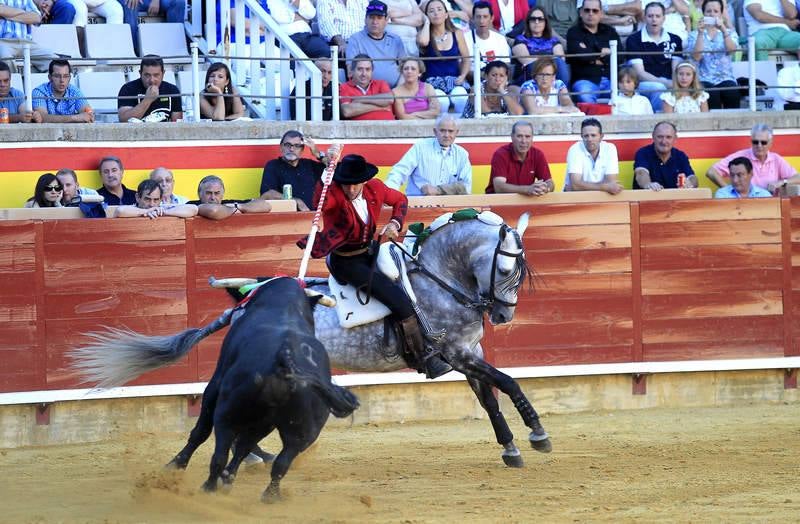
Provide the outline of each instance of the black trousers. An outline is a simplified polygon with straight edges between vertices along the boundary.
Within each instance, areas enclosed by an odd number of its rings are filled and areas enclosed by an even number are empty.
[[[327,264],[331,273],[337,280],[347,282],[360,290],[359,296],[364,300],[372,267],[374,256],[367,253],[350,257],[341,256],[331,253],[327,259]],[[392,312],[397,319],[401,320],[414,315],[413,304],[399,283],[395,283],[377,270],[372,274],[371,295],[385,304]]]
[[[740,109],[741,95],[739,89],[726,89],[721,91],[715,90],[708,90],[709,97],[708,104],[710,109]],[[702,83],[705,88],[725,88],[738,87],[737,83],[733,81],[724,81],[716,85],[706,82]]]

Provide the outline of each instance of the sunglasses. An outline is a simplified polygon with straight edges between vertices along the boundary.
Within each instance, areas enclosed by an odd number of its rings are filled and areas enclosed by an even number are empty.
[[[306,146],[303,144],[283,143],[282,146],[287,148],[290,149],[301,150]]]
[[[585,13],[589,13],[596,14],[600,13],[600,9],[592,8],[582,8],[582,11]]]
[[[538,23],[545,22],[546,19],[543,17],[534,16],[529,18],[528,17],[528,22],[536,22]]]
[[[54,186],[46,186],[46,188],[45,189],[49,191],[59,192],[63,190],[63,186],[61,185],[56,185]]]
[[[767,140],[757,140],[753,139],[752,141],[752,145],[759,145],[764,146],[768,145],[769,141]]]

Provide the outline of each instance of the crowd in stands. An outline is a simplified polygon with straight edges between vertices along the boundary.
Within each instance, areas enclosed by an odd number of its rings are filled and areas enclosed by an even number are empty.
[[[323,97],[331,97],[331,46],[338,46],[348,77],[339,86],[341,118],[364,120],[431,118],[447,112],[466,119],[476,114],[511,115],[602,110],[592,106],[600,101],[618,114],[688,113],[741,107],[741,96],[730,58],[741,46],[727,0],[443,0],[322,0],[260,0],[263,7],[309,57],[316,58],[323,75]],[[31,42],[29,26],[44,23],[71,23],[79,28],[86,23],[87,10],[114,22],[125,21],[136,34],[139,12],[164,15],[168,21],[184,22],[186,2],[169,0],[0,0],[0,57],[20,58],[23,43]],[[7,106],[15,122],[92,122],[93,114],[77,88],[69,84],[71,65],[33,42],[32,59],[35,67],[48,71],[49,83],[35,88],[33,108],[25,108],[18,91],[3,92],[4,69],[0,69],[0,105]],[[119,88],[119,121],[176,121],[183,117],[178,87],[163,80],[164,64],[157,56],[142,58],[141,77]],[[759,61],[767,58],[767,50],[781,49],[800,56],[800,21],[795,4],[787,0],[743,0],[743,11],[749,34],[755,37]],[[247,113],[227,66],[215,62],[206,73],[201,102],[201,117],[213,120],[236,120]],[[618,96],[609,101],[611,42],[617,42],[620,61]],[[473,78],[471,54],[476,50],[483,64],[480,78]],[[323,119],[333,119],[330,98],[324,100]],[[481,97],[475,97],[474,84],[480,84]],[[649,100],[649,108],[641,102],[641,95]]]
[[[313,139],[293,129],[283,134],[280,143],[280,156],[265,163],[259,194],[245,200],[226,199],[224,181],[217,175],[207,175],[198,183],[196,200],[174,194],[174,174],[166,167],[156,167],[134,192],[123,184],[124,168],[120,157],[104,156],[97,165],[103,185],[96,190],[81,187],[74,170],[67,168],[41,175],[24,207],[37,208],[77,206],[89,217],[106,217],[106,206],[116,206],[113,216],[157,218],[161,216],[190,217],[197,215],[216,220],[224,219],[238,213],[262,213],[271,211],[269,200],[293,198],[299,211],[315,210],[321,191],[323,173],[333,151],[320,151]],[[389,171],[385,181],[388,187],[404,191],[409,197],[472,194],[472,168],[468,151],[457,143],[460,120],[451,114],[438,116],[431,137],[418,140]],[[783,157],[771,151],[774,131],[766,124],[756,124],[751,131],[751,148],[732,152],[708,169],[706,177],[718,187],[715,198],[768,197],[781,194],[786,184],[800,184],[800,175]],[[492,156],[489,181],[484,193],[514,193],[535,197],[556,191],[548,161],[542,150],[534,146],[534,130],[531,121],[517,121],[511,128],[511,142],[499,147]],[[615,145],[605,140],[601,122],[591,116],[581,122],[580,139],[567,151],[565,182],[562,191],[602,191],[615,196],[625,188],[620,184],[618,154]],[[666,189],[698,188],[699,181],[686,153],[676,147],[677,129],[673,122],[663,121],[654,126],[651,143],[640,148],[635,155],[632,189],[659,191]],[[291,186],[291,196],[285,194],[285,186]]]

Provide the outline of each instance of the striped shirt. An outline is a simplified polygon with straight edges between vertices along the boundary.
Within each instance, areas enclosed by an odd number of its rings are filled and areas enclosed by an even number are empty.
[[[28,25],[21,22],[10,20],[0,17],[0,39],[8,39],[31,40]],[[8,7],[38,14],[40,13],[38,9],[32,0],[0,0],[0,5],[4,5]]]
[[[346,41],[355,33],[363,29],[365,25],[365,16],[368,0],[347,0],[346,4],[339,0],[318,0],[317,5],[317,19],[321,36],[328,42],[335,36],[340,35]]]
[[[34,89],[32,95],[33,99],[32,104],[34,110],[38,108],[45,108],[48,114],[53,115],[74,115],[79,114],[84,107],[88,105],[81,91],[76,87],[72,85],[68,85],[62,99],[56,99],[52,89],[52,84],[47,82]]]
[[[427,184],[436,186],[457,183],[464,184],[467,194],[471,193],[472,181],[472,170],[467,150],[454,143],[446,152],[441,146],[436,137],[422,139],[415,143],[411,148],[391,170],[387,178],[386,185],[391,188],[398,189],[407,182],[406,193],[409,197],[422,195],[421,187]]]

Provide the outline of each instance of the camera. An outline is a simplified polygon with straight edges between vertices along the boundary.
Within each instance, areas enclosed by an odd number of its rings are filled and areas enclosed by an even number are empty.
[[[704,15],[703,20],[704,25],[709,26],[716,26],[717,22],[717,20],[715,17],[705,16]]]

